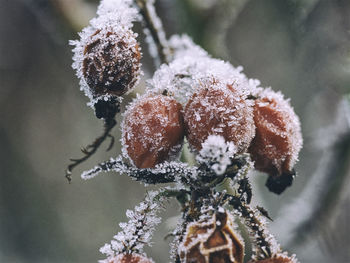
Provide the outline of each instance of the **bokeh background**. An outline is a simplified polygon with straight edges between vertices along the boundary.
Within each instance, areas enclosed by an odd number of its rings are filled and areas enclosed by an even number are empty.
[[[97,250],[118,231],[118,222],[126,220],[125,210],[134,207],[144,196],[146,188],[126,177],[114,174],[101,176],[89,181],[82,181],[79,176],[82,171],[120,152],[118,144],[108,153],[106,143],[93,158],[74,171],[72,184],[68,184],[63,176],[70,157],[81,157],[80,147],[87,145],[102,132],[102,122],[94,117],[93,111],[85,105],[87,100],[79,90],[78,81],[71,67],[72,55],[68,40],[77,38],[77,33],[95,13],[98,0],[0,0],[0,262],[94,262],[104,257]],[[168,37],[174,33],[187,33],[214,56],[244,67],[244,72],[250,77],[260,79],[263,85],[283,92],[291,101],[302,122],[304,145],[297,168],[299,175],[293,186],[280,197],[268,192],[264,186],[266,175],[251,173],[255,191],[255,202],[265,207],[274,219],[270,227],[284,248],[297,255],[302,263],[350,263],[350,183],[350,130],[349,126],[350,60],[350,0],[158,0],[157,9],[164,22]],[[163,214],[165,218],[156,234],[154,245],[147,253],[158,262],[168,262],[168,242],[162,240],[173,225],[168,218],[178,214],[178,206],[172,202]],[[145,80],[151,76],[155,68],[143,43]],[[116,138],[120,137],[118,128],[113,131]],[[142,90],[144,79],[137,90]],[[139,25],[134,28],[141,33]],[[125,101],[131,100],[132,94]]]

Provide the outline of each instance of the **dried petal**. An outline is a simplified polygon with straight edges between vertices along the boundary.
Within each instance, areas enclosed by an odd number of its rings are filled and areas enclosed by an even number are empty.
[[[215,214],[209,222],[193,222],[188,225],[183,242],[179,247],[179,254],[182,261],[181,262],[189,263],[193,262],[202,263],[242,263],[244,256],[244,244],[239,235],[235,232],[231,215],[227,211],[222,213],[218,212]]]

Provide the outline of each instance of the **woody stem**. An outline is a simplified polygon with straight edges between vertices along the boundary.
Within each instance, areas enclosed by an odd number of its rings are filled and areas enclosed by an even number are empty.
[[[154,0],[134,0],[136,4],[139,8],[145,24],[145,27],[149,32],[157,49],[157,52],[159,57],[160,63],[168,63],[169,61],[168,56],[169,50],[165,34],[162,23],[159,17],[157,16],[154,5]]]

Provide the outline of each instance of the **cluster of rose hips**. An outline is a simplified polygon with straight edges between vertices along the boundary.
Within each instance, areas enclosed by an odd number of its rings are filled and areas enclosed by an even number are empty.
[[[194,152],[199,152],[203,144],[209,136],[213,134],[222,136],[226,141],[233,142],[239,153],[249,152],[255,163],[256,169],[266,172],[274,177],[283,176],[292,172],[300,147],[294,144],[301,141],[300,125],[294,112],[287,101],[283,99],[282,95],[269,90],[263,90],[259,93],[249,97],[240,92],[240,87],[233,84],[219,83],[214,78],[207,81],[202,81],[198,83],[197,91],[192,96],[184,108],[170,95],[152,95],[147,94],[135,101],[129,108],[125,114],[123,129],[123,140],[128,156],[138,168],[151,168],[158,164],[170,159],[180,151],[184,136],[186,136],[188,142]]]
[[[188,47],[188,43],[183,39],[180,46],[169,48],[174,53],[168,55],[174,60],[164,65],[156,72],[155,77],[169,78],[168,85],[158,83],[156,88],[149,87],[143,95],[139,96],[128,106],[124,114],[122,126],[122,140],[123,154],[129,158],[130,165],[144,176],[153,172],[154,167],[178,160],[186,140],[193,155],[198,156],[213,135],[218,137],[235,149],[229,152],[229,163],[237,156],[245,154],[250,156],[256,169],[269,175],[267,185],[271,191],[279,194],[291,184],[294,174],[293,167],[296,163],[302,142],[299,120],[290,104],[281,93],[251,85],[248,79],[228,64],[211,58],[197,46]],[[132,7],[131,0],[103,0],[99,8],[98,15],[81,34],[81,40],[72,42],[75,46],[74,67],[81,82],[81,86],[88,97],[97,117],[109,122],[120,111],[121,96],[132,90],[138,82],[141,74],[141,55],[136,33],[131,30],[132,23],[137,17],[138,10]],[[239,189],[240,197],[218,194],[215,189],[216,184],[206,184],[201,188],[201,180],[195,184],[187,183],[186,189],[180,189],[176,197],[184,196],[183,206],[185,223],[178,231],[175,262],[221,263],[242,263],[244,256],[244,243],[235,229],[233,215],[223,206],[231,205],[246,221],[256,236],[262,255],[256,257],[250,262],[269,263],[295,263],[296,259],[280,252],[273,252],[267,247],[269,240],[253,210],[249,208],[249,199],[241,197],[249,190]],[[154,262],[142,254],[129,248],[125,253],[110,256],[105,263],[145,263]],[[189,60],[189,72],[178,71],[175,65]],[[201,63],[211,63],[219,70],[203,70]],[[248,182],[246,177],[237,181],[242,185]],[[103,165],[106,171],[116,164]],[[218,173],[215,169],[216,175],[225,175],[226,171]],[[235,170],[234,174],[231,179],[239,173]],[[201,74],[191,74],[192,70]],[[182,52],[179,57],[175,52]]]

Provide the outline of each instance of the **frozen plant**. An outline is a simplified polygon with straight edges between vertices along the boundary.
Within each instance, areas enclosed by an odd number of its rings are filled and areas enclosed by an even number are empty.
[[[253,193],[248,174],[250,170],[256,169],[268,174],[266,185],[270,191],[280,194],[291,185],[295,176],[294,166],[302,145],[300,122],[289,102],[281,93],[260,87],[260,81],[251,79],[242,73],[242,68],[212,57],[188,37],[175,35],[167,40],[152,0],[102,0],[97,12],[97,17],[91,20],[90,25],[80,33],[80,39],[71,42],[74,47],[73,66],[80,80],[81,88],[90,99],[88,105],[94,109],[96,116],[104,121],[105,131],[94,143],[83,149],[84,156],[79,159],[73,159],[67,170],[66,176],[70,181],[73,168],[93,155],[105,139],[111,138],[112,142],[109,148],[113,147],[112,128],[116,125],[115,116],[119,113],[123,95],[135,87],[141,74],[141,52],[136,33],[132,29],[134,22],[142,22],[151,53],[154,57],[156,65],[160,64],[152,79],[148,80],[144,94],[138,95],[127,107],[123,114],[121,147],[123,154],[102,163],[80,175],[84,179],[91,179],[102,172],[111,171],[128,176],[147,185],[170,184],[166,187],[149,192],[144,200],[132,210],[127,211],[128,222],[119,224],[121,230],[99,250],[107,257],[99,262],[111,263],[145,263],[154,262],[144,253],[144,246],[149,245],[156,227],[161,221],[158,213],[169,199],[175,198],[181,206],[181,218],[173,231],[170,257],[173,262],[226,263],[240,263],[244,262],[246,242],[251,242],[253,253],[247,261],[254,263],[297,263],[296,255],[288,256],[268,230],[267,222],[271,218],[265,209],[251,204]],[[243,240],[239,232],[244,229],[250,236],[250,240]],[[190,152],[195,161],[194,165],[186,160]]]

